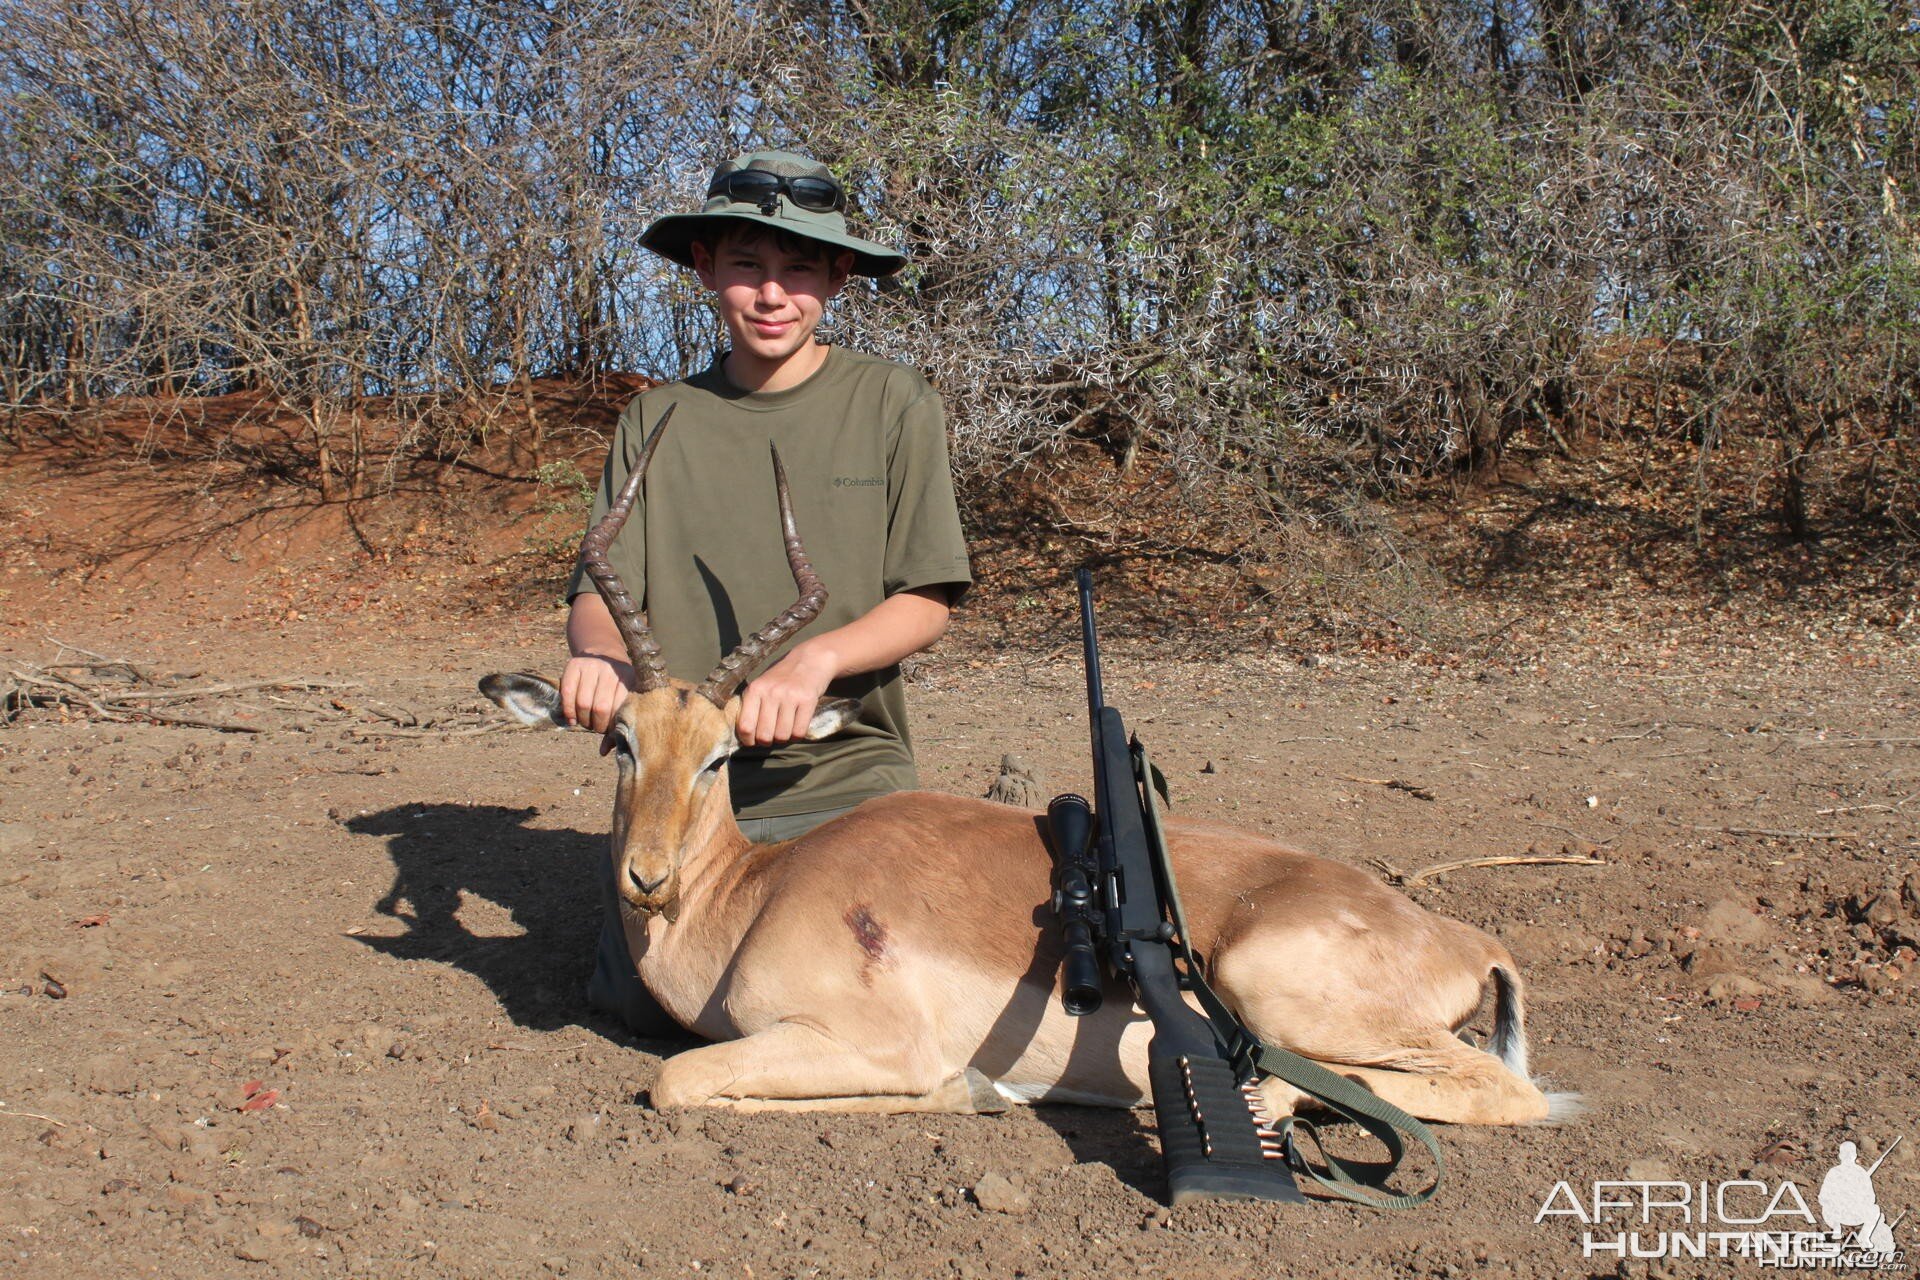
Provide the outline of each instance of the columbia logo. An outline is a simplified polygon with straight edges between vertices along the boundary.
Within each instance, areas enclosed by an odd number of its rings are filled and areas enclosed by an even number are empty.
[[[834,477],[833,483],[835,487],[877,487],[883,485],[883,479],[879,477],[842,477]]]

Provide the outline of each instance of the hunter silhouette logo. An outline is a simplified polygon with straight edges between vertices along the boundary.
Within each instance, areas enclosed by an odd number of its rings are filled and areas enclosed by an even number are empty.
[[[1595,1180],[1584,1197],[1567,1181],[1556,1182],[1536,1212],[1535,1225],[1557,1218],[1576,1218],[1585,1229],[1579,1237],[1583,1258],[1648,1259],[1746,1259],[1768,1268],[1834,1270],[1904,1271],[1907,1263],[1893,1233],[1905,1214],[1889,1219],[1875,1192],[1873,1176],[1902,1139],[1897,1136],[1877,1161],[1863,1168],[1854,1141],[1839,1143],[1837,1163],[1825,1172],[1815,1197],[1817,1217],[1800,1185],[1790,1179],[1772,1183],[1754,1178],[1690,1183],[1676,1180]]]
[[[1896,1252],[1890,1223],[1878,1205],[1871,1177],[1901,1140],[1897,1139],[1871,1167],[1863,1168],[1859,1165],[1856,1145],[1849,1140],[1839,1145],[1839,1163],[1827,1172],[1821,1184],[1818,1199],[1822,1219],[1831,1233],[1850,1237],[1851,1247],[1877,1255],[1891,1255]]]

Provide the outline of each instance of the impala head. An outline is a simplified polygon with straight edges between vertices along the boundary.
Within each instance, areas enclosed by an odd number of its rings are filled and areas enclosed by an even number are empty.
[[[828,594],[807,559],[793,520],[786,476],[776,448],[772,454],[784,541],[799,596],[793,605],[743,641],[697,685],[670,677],[647,621],[607,560],[607,550],[631,511],[652,456],[673,410],[667,409],[628,480],[604,518],[583,540],[580,559],[620,630],[635,673],[636,688],[616,711],[606,739],[619,767],[611,841],[615,885],[623,900],[638,912],[676,917],[681,873],[688,860],[734,824],[723,768],[737,747],[738,691],[778,647],[816,617]],[[557,687],[540,676],[518,673],[489,675],[480,682],[480,690],[523,723],[566,728]],[[805,736],[822,738],[848,724],[860,712],[858,700],[832,699],[820,703]]]

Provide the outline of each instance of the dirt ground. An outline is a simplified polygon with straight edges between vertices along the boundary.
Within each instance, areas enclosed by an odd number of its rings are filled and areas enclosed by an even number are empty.
[[[1879,1204],[1894,1219],[1920,1201],[1914,953],[1920,946],[1920,671],[1909,628],[1858,629],[1805,613],[1764,627],[1683,603],[1592,630],[1540,627],[1540,642],[1483,663],[1273,645],[1215,661],[1176,660],[1148,643],[1117,643],[1108,654],[1108,695],[1156,750],[1179,812],[1221,818],[1385,875],[1491,855],[1586,854],[1598,862],[1460,867],[1410,885],[1415,900],[1503,937],[1528,975],[1535,1071],[1586,1098],[1586,1114],[1560,1127],[1440,1129],[1448,1177],[1436,1202],[1415,1212],[1212,1204],[1163,1212],[1152,1115],[1054,1107],[990,1117],[762,1116],[649,1110],[644,1093],[670,1043],[633,1040],[583,1002],[597,916],[590,863],[603,854],[614,771],[585,736],[499,730],[473,682],[491,670],[558,670],[560,612],[530,592],[492,610],[450,606],[435,557],[291,556],[272,539],[80,570],[47,525],[47,494],[14,485],[0,604],[0,673],[63,671],[98,691],[277,683],[146,705],[226,730],[34,705],[0,728],[0,1272],[8,1275],[705,1276],[1574,1276],[1648,1273],[1647,1264],[1582,1257],[1580,1222],[1537,1213],[1558,1181],[1586,1196],[1594,1179],[1794,1182],[1809,1204],[1843,1139],[1874,1161]],[[927,787],[978,796],[1013,749],[1055,789],[1086,786],[1084,708],[1069,596],[1027,607],[1057,612],[1057,645],[1002,645],[962,614],[952,638],[916,668],[912,704]],[[1652,1264],[1653,1276],[1744,1274],[1750,1263]]]

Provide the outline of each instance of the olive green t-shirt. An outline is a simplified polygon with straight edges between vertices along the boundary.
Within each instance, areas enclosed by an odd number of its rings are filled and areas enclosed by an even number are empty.
[[[777,392],[745,393],[725,379],[719,358],[702,374],[642,393],[623,412],[591,517],[597,523],[624,484],[645,440],[670,405],[678,407],[652,461],[633,514],[610,549],[609,559],[634,599],[641,601],[672,677],[702,681],[726,652],[793,604],[798,596],[781,536],[769,441],[780,447],[799,535],[830,597],[818,617],[767,659],[769,666],[801,639],[852,622],[898,591],[945,584],[955,601],[972,580],[952,487],[941,400],[921,374],[909,367],[831,346],[822,368],[800,386]],[[858,722],[828,740],[739,750],[730,767],[731,798],[740,817],[773,817],[832,809],[917,785],[908,734],[902,674],[896,666],[832,682],[827,695],[859,697],[864,709]],[[594,589],[577,567],[567,597]]]

